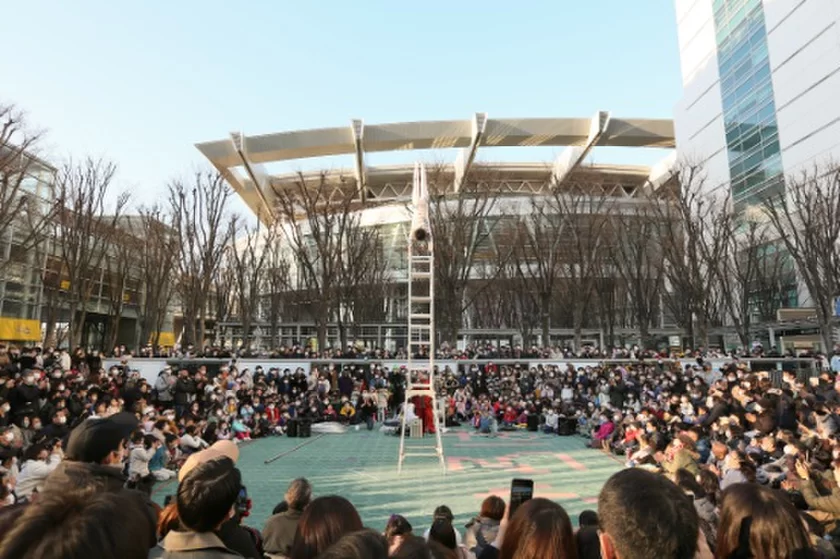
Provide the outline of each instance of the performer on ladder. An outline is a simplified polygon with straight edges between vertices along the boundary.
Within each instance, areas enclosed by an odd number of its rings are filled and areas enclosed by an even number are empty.
[[[409,363],[406,378],[406,405],[413,405],[421,421],[423,434],[431,434],[434,439],[434,444],[412,444],[410,448],[406,447],[407,428],[408,424],[403,415],[397,472],[401,472],[404,459],[408,456],[437,456],[444,473],[446,466],[441,437],[442,430],[438,424],[435,384],[434,259],[434,245],[429,216],[429,195],[425,167],[418,163],[415,168],[412,198],[414,212],[408,243],[408,338]]]
[[[415,396],[412,401],[415,406],[416,415],[422,419],[424,434],[436,434],[435,430],[434,411],[431,398],[428,396]],[[417,384],[424,384],[428,385],[429,381],[428,377],[424,377],[418,380]]]

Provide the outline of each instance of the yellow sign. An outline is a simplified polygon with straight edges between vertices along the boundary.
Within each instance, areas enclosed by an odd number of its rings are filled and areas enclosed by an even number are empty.
[[[174,332],[169,331],[159,332],[158,346],[175,346],[176,340]],[[152,336],[149,341],[150,344],[153,340],[154,336]]]
[[[39,320],[21,319],[0,317],[0,340],[7,341],[32,341],[39,342],[41,339],[41,324]]]

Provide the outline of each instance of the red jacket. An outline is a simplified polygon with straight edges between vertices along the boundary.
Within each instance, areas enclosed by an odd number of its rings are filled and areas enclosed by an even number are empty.
[[[276,425],[280,418],[280,410],[275,406],[274,408],[270,408],[266,407],[264,411],[265,416],[269,421],[272,425]]]

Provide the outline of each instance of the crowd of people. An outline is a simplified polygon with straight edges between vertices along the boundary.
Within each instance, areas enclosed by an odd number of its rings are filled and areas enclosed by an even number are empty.
[[[626,351],[636,362],[587,366],[468,363],[439,371],[436,379],[446,425],[475,429],[491,436],[504,429],[538,429],[547,433],[585,436],[594,450],[613,454],[629,467],[606,482],[595,510],[580,516],[576,531],[562,506],[537,496],[511,514],[500,497],[488,499],[463,534],[445,505],[436,510],[427,534],[416,534],[407,519],[397,515],[375,531],[366,529],[351,502],[339,496],[313,497],[313,488],[306,479],[293,480],[282,502],[260,532],[242,525],[249,503],[237,462],[241,441],[284,434],[291,420],[332,421],[372,429],[403,413],[405,374],[377,363],[375,352],[365,363],[316,365],[309,369],[241,369],[234,361],[216,371],[202,367],[162,370],[151,383],[132,370],[130,358],[106,370],[98,353],[0,348],[0,557],[420,557],[692,557],[701,552],[720,557],[834,557],[835,522],[840,515],[840,382],[832,368],[840,359],[827,360],[814,377],[787,371],[777,377],[735,361],[718,371],[696,354],[680,363],[651,352]],[[178,484],[170,503],[161,509],[149,500],[154,483],[171,479]],[[473,349],[489,359],[508,359],[512,350],[486,347]]]
[[[634,346],[605,349],[589,344],[582,345],[578,350],[566,345],[557,345],[548,347],[487,343],[469,343],[462,350],[446,342],[435,348],[435,358],[441,360],[493,359],[505,360],[512,359],[599,359],[680,358],[773,357],[820,357],[806,350],[787,350],[783,352],[775,346],[765,349],[760,343],[750,348],[736,348],[726,351],[711,348],[656,350]],[[132,356],[142,358],[259,358],[285,360],[295,359],[314,360],[347,359],[404,360],[409,356],[403,346],[393,351],[354,342],[345,348],[333,347],[321,350],[314,349],[312,344],[306,345],[293,344],[270,349],[241,348],[235,350],[226,347],[212,346],[196,347],[192,345],[170,347],[146,345],[133,354],[124,345],[113,348],[110,357]]]

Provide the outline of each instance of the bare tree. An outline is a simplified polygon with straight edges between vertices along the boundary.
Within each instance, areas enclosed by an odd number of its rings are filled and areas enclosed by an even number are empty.
[[[221,265],[216,271],[212,279],[212,294],[208,298],[208,305],[212,309],[215,320],[215,330],[216,338],[214,342],[222,347],[226,346],[228,322],[231,320],[237,300],[235,293],[236,279],[233,267]]]
[[[552,195],[548,200],[548,212],[559,217],[562,223],[563,241],[559,263],[561,267],[563,294],[571,312],[571,320],[574,333],[574,343],[576,350],[582,346],[582,332],[595,292],[596,281],[604,274],[605,261],[603,248],[607,242],[606,230],[610,200],[597,185],[582,183],[565,183],[553,187]]]
[[[65,340],[67,333],[66,329],[58,329],[58,323],[60,319],[62,305],[66,298],[66,287],[69,287],[69,282],[66,278],[63,262],[60,256],[49,254],[47,258],[42,280],[43,297],[42,302],[42,314],[45,325],[44,346],[49,347],[59,347]]]
[[[218,172],[196,172],[189,184],[176,179],[169,186],[169,203],[179,248],[176,290],[180,296],[184,317],[185,345],[191,344],[204,345],[206,334],[206,322],[209,298],[214,278],[219,268],[231,230],[230,221],[236,218],[227,216],[228,203],[232,192]]]
[[[721,234],[725,236],[724,251],[717,267],[717,281],[720,289],[723,308],[739,339],[742,348],[749,349],[755,314],[762,320],[775,320],[775,312],[781,306],[785,291],[792,281],[790,266],[785,251],[781,250],[772,226],[766,218],[758,212],[748,212],[742,216],[730,215],[728,228],[721,226]]]
[[[563,209],[552,196],[548,198],[533,198],[530,212],[518,220],[517,232],[519,240],[513,254],[517,277],[521,278],[529,297],[535,298],[542,331],[542,344],[547,347],[550,343],[551,309],[565,269],[562,261],[565,255],[563,246],[566,241],[564,230],[569,222],[559,212]]]
[[[832,164],[824,168],[817,168],[788,179],[785,184],[784,193],[766,200],[763,207],[776,234],[781,241],[795,264],[799,276],[807,288],[816,311],[816,319],[821,332],[823,349],[828,352],[834,347],[835,339],[833,332],[836,299],[840,293],[840,252],[837,247],[840,242],[840,166]]]
[[[243,330],[243,349],[250,349],[252,340],[251,331],[253,323],[257,317],[263,285],[268,274],[268,265],[271,252],[269,247],[276,244],[277,229],[272,227],[264,228],[259,217],[252,227],[245,226],[241,238],[233,239],[227,251],[227,266],[232,274],[237,314]]]
[[[276,201],[275,209],[281,221],[280,230],[292,252],[297,283],[294,290],[306,293],[308,308],[316,326],[319,349],[327,346],[327,326],[336,313],[339,297],[338,290],[342,264],[342,252],[345,246],[347,231],[358,224],[358,216],[353,214],[358,205],[356,183],[340,177],[330,177],[327,172],[322,172],[315,180],[307,180],[301,172],[294,183],[282,186],[272,185]]]
[[[133,222],[130,218],[116,224],[119,230],[114,232],[112,242],[105,260],[103,284],[107,283],[106,295],[109,305],[108,342],[105,347],[106,350],[116,347],[124,308],[129,296],[127,291],[132,274],[134,261],[143,242],[135,231]]]
[[[659,310],[665,270],[663,263],[662,244],[660,237],[660,225],[656,210],[651,209],[650,203],[656,204],[656,200],[641,200],[643,205],[630,205],[615,215],[612,221],[610,255],[614,270],[628,294],[634,322],[637,329],[641,347],[650,347],[651,343],[650,329],[654,326]]]
[[[263,293],[270,330],[271,348],[275,347],[278,343],[280,323],[284,305],[292,293],[290,281],[290,262],[278,240],[266,245],[265,249],[268,253],[264,278]],[[275,230],[275,235],[280,236]]]
[[[383,241],[379,230],[373,227],[363,227],[358,216],[354,216],[345,223],[339,266],[339,280],[337,286],[337,305],[336,320],[342,347],[346,347],[349,342],[348,333],[348,324],[357,327],[366,319],[380,321],[384,318],[385,302],[388,296],[389,274],[388,263],[384,253]],[[356,327],[353,334],[357,334]]]
[[[494,232],[495,253],[477,268],[468,289],[474,292],[473,301],[468,313],[469,325],[473,328],[494,330],[507,329],[515,329],[519,331],[523,344],[530,345],[534,337],[534,332],[540,325],[539,305],[531,286],[521,272],[525,264],[521,261],[525,252],[521,246],[523,236],[518,230],[522,225],[522,220],[514,219],[507,219],[499,223]]]
[[[12,105],[0,104],[0,242],[7,239],[12,242],[10,235],[14,234],[13,243],[24,252],[43,243],[49,232],[54,210],[50,194],[44,193],[47,197],[46,201],[38,200],[36,193],[29,187],[36,182],[32,174],[39,170],[35,157],[41,134],[33,131],[28,127],[24,115]],[[5,258],[5,253],[0,250],[0,258]]]
[[[724,196],[709,191],[702,165],[682,164],[673,171],[679,188],[660,191],[651,207],[657,210],[662,243],[667,289],[663,290],[665,305],[670,309],[678,324],[688,332],[694,346],[709,346],[709,327],[721,323],[721,293],[719,288],[717,267],[725,252],[730,209]]]
[[[172,217],[159,204],[139,209],[139,233],[142,239],[137,251],[142,283],[142,305],[139,319],[140,327],[139,345],[148,343],[155,347],[160,346],[160,336],[168,309],[175,291],[172,285],[172,280],[177,265],[176,260],[179,254],[178,238],[172,223]]]
[[[69,343],[72,347],[81,344],[89,303],[102,274],[103,262],[118,233],[117,223],[120,218],[129,198],[127,193],[120,194],[110,209],[108,202],[116,167],[113,163],[89,158],[79,164],[69,162],[59,171],[56,184],[57,200],[60,210],[53,221],[54,233],[68,285],[66,290],[70,327]]]
[[[430,221],[433,237],[440,240],[435,244],[436,318],[440,339],[454,345],[457,341],[465,310],[469,308],[482,287],[488,285],[487,280],[469,291],[467,286],[474,275],[483,273],[476,270],[478,262],[486,260],[492,248],[485,248],[490,243],[499,220],[491,218],[498,199],[498,191],[493,185],[495,178],[479,165],[473,165],[459,189],[452,190],[452,176],[439,167],[431,172],[429,178],[430,200]]]

